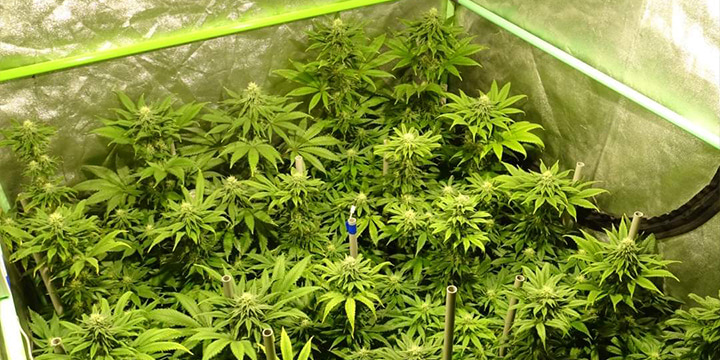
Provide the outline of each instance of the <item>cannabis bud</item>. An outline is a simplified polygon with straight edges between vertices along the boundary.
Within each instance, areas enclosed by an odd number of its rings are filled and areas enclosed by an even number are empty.
[[[411,209],[406,211],[405,210],[404,215],[405,219],[409,221],[412,221],[416,219],[416,212]]]
[[[362,192],[360,192],[356,197],[356,202],[359,203],[364,203],[367,199],[367,195]]]
[[[63,216],[59,213],[57,212],[53,212],[55,213],[50,214],[48,218],[49,222],[52,227],[57,228],[61,227],[63,224]]]
[[[140,117],[143,121],[144,120],[148,118],[151,113],[151,109],[147,106],[143,106],[139,109]]]
[[[28,133],[32,133],[36,131],[37,127],[35,123],[29,120],[25,120],[23,123],[22,127],[25,132]]]

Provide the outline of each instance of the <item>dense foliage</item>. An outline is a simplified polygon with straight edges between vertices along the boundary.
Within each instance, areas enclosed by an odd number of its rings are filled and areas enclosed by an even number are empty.
[[[268,94],[259,84],[229,84],[224,101],[177,106],[172,97],[157,101],[118,94],[120,106],[93,132],[108,140],[108,157],[102,165],[86,165],[87,180],[70,187],[58,172],[58,161],[47,152],[54,129],[27,119],[3,131],[4,141],[24,164],[25,185],[11,214],[5,214],[0,231],[13,253],[12,259],[45,294],[38,274],[48,272],[65,311],[59,315],[43,297],[31,317],[36,359],[263,359],[262,329],[275,329],[281,359],[387,359],[424,360],[441,358],[444,290],[450,283],[459,286],[455,356],[459,359],[496,359],[510,296],[519,299],[516,319],[506,346],[511,359],[710,359],[720,351],[719,300],[696,298],[704,307],[674,314],[677,304],[660,290],[658,280],[672,276],[656,252],[653,235],[629,238],[626,223],[606,233],[607,242],[577,229],[578,208],[595,209],[594,198],[604,192],[589,181],[573,181],[571,171],[542,163],[533,171],[525,157],[542,149],[540,126],[523,120],[522,95],[513,95],[509,83],[468,94],[448,88],[448,80],[459,81],[464,67],[474,67],[481,47],[433,10],[391,36],[368,37],[361,25],[341,19],[317,23],[308,36],[307,58],[275,73],[299,86],[286,95]],[[360,256],[350,257],[345,222],[353,212],[358,221]],[[512,289],[515,274],[528,278],[523,288]],[[62,346],[51,346],[52,338],[62,338]]]

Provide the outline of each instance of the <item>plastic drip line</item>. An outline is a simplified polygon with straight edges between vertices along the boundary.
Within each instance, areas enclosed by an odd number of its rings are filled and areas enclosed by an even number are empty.
[[[623,83],[602,72],[522,28],[503,18],[471,0],[458,0],[457,2],[464,7],[543,51],[632,101],[649,111],[677,126],[715,148],[720,150],[720,134],[716,134],[709,130],[697,124]]]
[[[286,13],[257,19],[246,20],[227,25],[206,28],[185,33],[167,36],[109,49],[62,58],[29,65],[7,70],[0,71],[0,82],[91,64],[99,62],[191,43],[239,33],[262,28],[349,10],[372,5],[397,1],[398,0],[349,0]]]

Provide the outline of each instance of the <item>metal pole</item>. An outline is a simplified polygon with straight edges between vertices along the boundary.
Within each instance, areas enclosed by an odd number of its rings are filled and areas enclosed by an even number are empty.
[[[66,353],[62,340],[63,339],[59,337],[55,337],[50,340],[50,345],[53,349],[54,354],[66,354]]]
[[[267,360],[277,360],[275,348],[274,334],[272,329],[265,329],[262,333],[264,347]]]
[[[451,285],[446,288],[445,322],[444,335],[443,355],[442,360],[451,360],[453,353],[454,332],[455,320],[455,314],[456,296],[458,288],[455,286]]]
[[[501,339],[501,344],[499,352],[500,357],[504,357],[505,351],[505,343],[509,336],[514,319],[516,310],[515,307],[518,301],[517,297],[511,296],[509,302],[508,311],[506,315],[502,338]],[[518,275],[515,277],[514,286],[513,284],[514,289],[519,289],[522,285],[526,278],[522,275]]]
[[[633,217],[630,228],[628,234],[628,238],[633,239],[638,235],[639,229],[640,224],[644,215],[641,211],[637,211],[633,213]]]
[[[573,181],[573,183],[580,181],[582,177],[582,171],[585,166],[586,165],[582,162],[577,162],[572,181]]]
[[[223,285],[223,293],[226,298],[234,298],[234,284],[235,286],[233,276],[229,275],[224,275],[221,279],[221,281]]]

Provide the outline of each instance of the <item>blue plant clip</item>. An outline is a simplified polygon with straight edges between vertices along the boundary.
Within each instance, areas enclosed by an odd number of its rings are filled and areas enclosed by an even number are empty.
[[[346,221],[345,226],[346,224],[346,228],[349,234],[354,235],[357,233],[357,224],[353,225],[350,224],[349,221]]]

